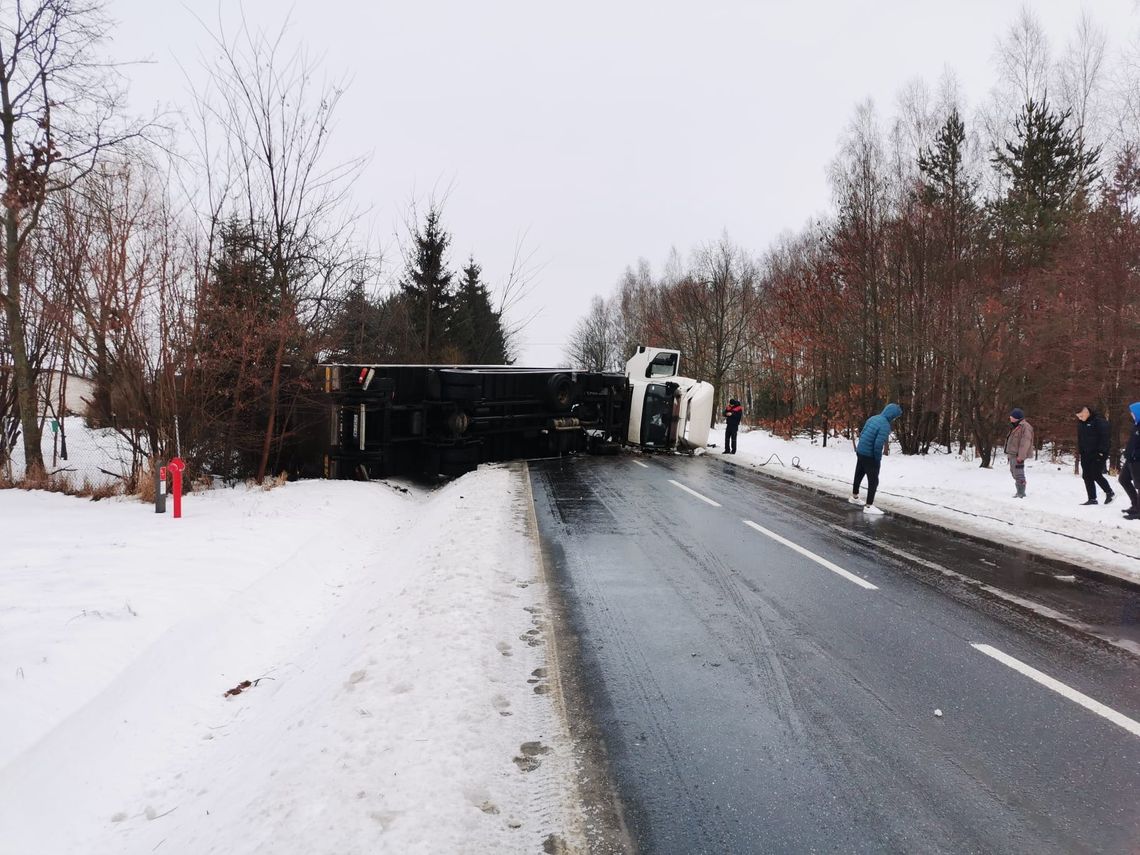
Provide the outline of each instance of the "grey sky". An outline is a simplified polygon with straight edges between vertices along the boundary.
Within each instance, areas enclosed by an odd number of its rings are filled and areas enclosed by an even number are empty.
[[[352,79],[338,115],[333,152],[343,158],[371,152],[372,161],[354,190],[394,263],[395,237],[411,199],[449,190],[444,219],[454,238],[454,268],[473,250],[493,283],[505,278],[520,235],[541,268],[524,313],[539,312],[523,334],[521,364],[559,363],[566,337],[594,294],[609,294],[626,266],[644,255],[658,268],[674,245],[683,252],[724,232],[758,254],[782,231],[797,228],[829,204],[826,169],[857,103],[869,96],[888,114],[902,85],[919,76],[933,85],[947,67],[956,73],[967,105],[981,104],[996,79],[993,58],[996,42],[1018,13],[1020,2],[985,0],[946,2],[573,2],[366,2],[362,0],[299,0],[292,6],[290,35],[322,58],[329,76]],[[193,74],[208,38],[196,19],[236,21],[237,2],[109,0],[109,12],[119,21],[111,51],[117,59],[150,57],[154,63],[131,70],[133,104],[140,110],[159,102],[177,106],[188,100],[180,63]],[[1110,34],[1110,48],[1131,40],[1140,25],[1133,0],[1099,0],[1084,6]],[[1071,1],[1030,3],[1058,54],[1072,35],[1082,6]],[[290,7],[274,0],[244,0],[246,19],[275,33]]]

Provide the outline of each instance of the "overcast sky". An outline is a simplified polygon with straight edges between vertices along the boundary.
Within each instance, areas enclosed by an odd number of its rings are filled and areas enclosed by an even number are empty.
[[[321,58],[328,75],[352,81],[337,117],[333,153],[339,159],[370,153],[371,163],[353,190],[394,264],[398,262],[395,238],[411,200],[447,193],[444,223],[453,235],[453,268],[473,251],[493,284],[504,280],[520,237],[538,268],[523,316],[537,313],[521,337],[520,364],[558,364],[570,331],[594,294],[609,295],[625,267],[644,255],[658,269],[672,246],[683,252],[724,232],[756,254],[830,204],[825,171],[857,103],[869,97],[888,115],[902,86],[916,77],[935,84],[947,67],[955,71],[968,106],[981,104],[995,81],[994,50],[1022,5],[1012,0],[891,0],[647,2],[452,2],[349,0],[244,0],[247,21],[276,33],[288,14],[291,36]],[[185,68],[193,77],[209,39],[200,22],[236,21],[238,2],[110,0],[107,9],[118,22],[111,51],[119,59],[151,59],[129,71],[135,110],[187,104]],[[1097,0],[1084,5],[1117,46],[1132,40],[1140,26],[1135,0]],[[1072,0],[1030,3],[1058,54],[1072,35],[1082,7]]]

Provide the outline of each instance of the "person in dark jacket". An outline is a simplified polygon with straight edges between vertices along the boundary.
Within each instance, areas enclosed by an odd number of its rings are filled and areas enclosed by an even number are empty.
[[[892,428],[890,424],[902,414],[902,409],[898,404],[891,402],[885,407],[881,414],[870,417],[863,427],[857,447],[857,462],[853,486],[853,493],[849,501],[854,504],[860,504],[859,492],[863,477],[867,476],[868,488],[864,512],[877,515],[883,512],[874,505],[879,478],[882,454]]]
[[[1096,488],[1098,484],[1105,494],[1104,504],[1112,503],[1114,493],[1104,475],[1110,448],[1110,427],[1108,421],[1098,414],[1092,407],[1084,406],[1076,415],[1078,422],[1078,448],[1081,470],[1087,493],[1086,505],[1098,505]]]
[[[726,420],[725,437],[725,448],[723,453],[730,454],[736,453],[737,447],[737,435],[739,426],[742,419],[743,411],[741,403],[733,397],[724,411],[724,416]]]
[[[1124,454],[1124,458],[1119,475],[1119,482],[1129,497],[1132,505],[1124,512],[1127,519],[1135,520],[1140,519],[1140,402],[1135,402],[1129,407],[1134,423]]]

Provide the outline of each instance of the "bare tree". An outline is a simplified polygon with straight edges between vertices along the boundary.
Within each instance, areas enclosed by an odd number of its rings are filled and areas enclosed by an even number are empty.
[[[619,332],[613,307],[601,297],[595,296],[591,301],[589,311],[577,324],[567,346],[566,357],[574,368],[587,371],[608,371],[617,369],[621,361]]]
[[[1022,104],[1042,100],[1046,94],[1050,61],[1048,41],[1039,21],[1027,4],[1022,6],[1017,17],[998,46],[997,59],[1002,83]]]
[[[29,359],[22,288],[26,280],[23,269],[28,241],[40,224],[44,203],[50,195],[67,189],[81,176],[91,170],[105,151],[140,133],[140,126],[121,121],[121,92],[113,69],[100,61],[94,52],[110,28],[100,0],[40,0],[36,2],[4,0],[0,3],[0,140],[3,146],[4,186],[0,213],[3,229],[3,286],[0,290],[0,303],[5,313],[22,429],[26,464],[30,472],[43,469],[35,378],[38,366]]]
[[[252,30],[244,23],[232,37],[221,31],[214,36],[218,56],[209,70],[209,86],[198,96],[206,124],[224,136],[223,153],[235,193],[223,205],[239,213],[250,235],[258,235],[257,250],[270,273],[270,290],[277,303],[273,333],[275,343],[268,394],[268,415],[256,477],[259,483],[265,478],[277,432],[283,369],[288,343],[304,331],[299,319],[306,305],[324,306],[330,270],[343,268],[332,261],[343,250],[352,215],[348,212],[348,188],[367,161],[363,157],[330,165],[328,150],[333,117],[344,90],[340,86],[319,84],[316,65],[302,50],[290,50],[285,43],[285,27],[273,38]]]
[[[1086,9],[1082,14],[1074,37],[1058,64],[1056,70],[1061,108],[1070,110],[1082,142],[1087,148],[1091,148],[1090,133],[1099,138],[1098,117],[1098,98],[1104,79],[1107,36],[1104,30],[1096,25]]]

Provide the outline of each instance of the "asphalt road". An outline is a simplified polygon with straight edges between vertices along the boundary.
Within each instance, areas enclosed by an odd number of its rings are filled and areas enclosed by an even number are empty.
[[[1140,659],[995,598],[952,574],[962,572],[1061,608],[1111,635],[1135,633],[1136,595],[1090,583],[1031,582],[1051,575],[1021,559],[892,518],[868,519],[857,508],[735,467],[714,457],[628,457],[531,462],[536,512],[544,553],[576,638],[587,702],[602,738],[632,836],[643,853],[897,852],[1140,853]]]

